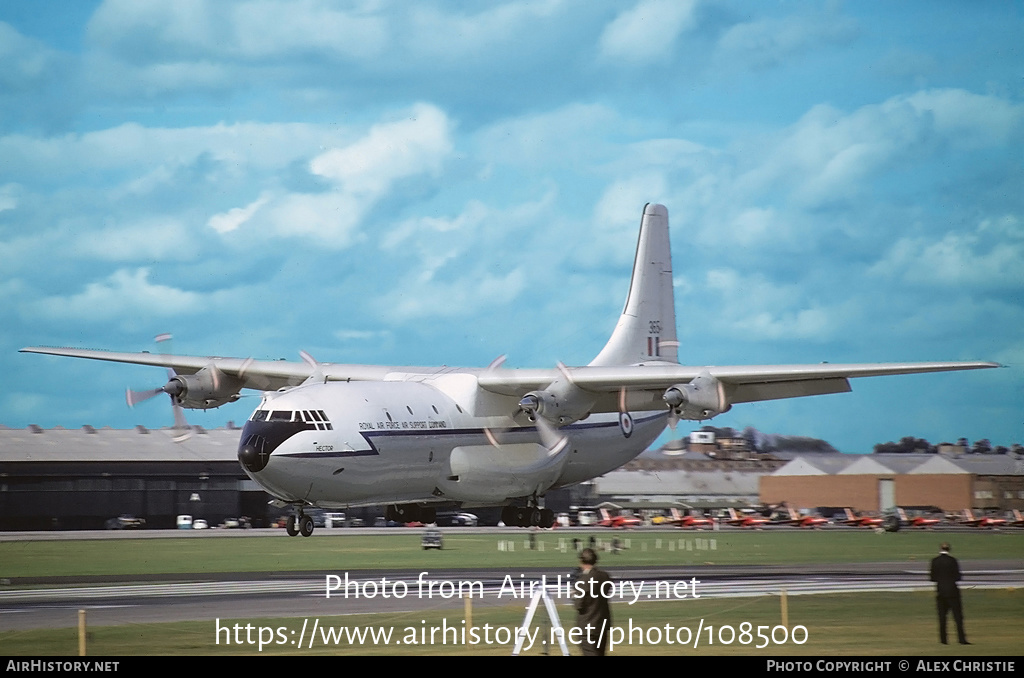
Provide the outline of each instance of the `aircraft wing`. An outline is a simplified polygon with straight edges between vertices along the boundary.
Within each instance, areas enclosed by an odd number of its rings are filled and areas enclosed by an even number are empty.
[[[302,383],[314,373],[314,366],[306,362],[278,360],[257,360],[211,356],[181,356],[143,352],[134,353],[84,349],[48,347],[28,347],[20,350],[24,352],[169,368],[182,375],[192,375],[213,364],[223,373],[241,380],[243,388],[262,390],[273,390]],[[317,366],[325,379],[333,381],[356,380],[381,380],[393,369],[373,366],[321,363]]]
[[[566,377],[578,388],[595,393],[614,393],[624,389],[628,391],[661,391],[677,384],[685,384],[704,374],[712,376],[725,386],[730,404],[850,391],[849,378],[981,369],[1000,367],[998,363],[976,361],[972,362],[944,362],[788,365],[740,366],[688,366],[665,363],[655,363],[618,367],[588,366],[558,370],[528,369],[497,369],[484,371],[477,377],[481,388],[500,394],[521,396],[531,391],[543,389],[559,378]]]
[[[972,362],[946,362],[748,366],[686,366],[673,363],[654,363],[626,366],[589,366],[559,369],[503,369],[465,370],[476,373],[479,386],[494,393],[520,397],[532,391],[543,389],[567,375],[574,385],[587,392],[610,395],[624,391],[646,393],[650,401],[657,402],[664,390],[674,385],[685,384],[706,373],[723,384],[731,404],[851,391],[848,378],[993,368],[997,363],[976,361]],[[304,361],[258,360],[212,356],[181,356],[143,352],[137,353],[54,347],[26,347],[23,352],[172,368],[179,375],[191,375],[211,366],[241,381],[241,387],[265,391],[298,385],[318,371],[326,381],[376,381],[399,375],[419,375],[457,371],[450,368],[415,368],[325,363],[312,364]],[[598,410],[616,411],[615,398],[604,398],[599,401]]]

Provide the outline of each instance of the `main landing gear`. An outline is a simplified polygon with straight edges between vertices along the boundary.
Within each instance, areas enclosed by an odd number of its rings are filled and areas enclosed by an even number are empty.
[[[427,524],[436,522],[436,509],[431,506],[423,506],[416,504],[394,504],[386,506],[385,517],[387,521],[392,522],[404,523],[406,524],[416,522]]]
[[[550,528],[554,525],[555,519],[554,512],[549,509],[533,507],[505,506],[502,510],[501,515],[501,519],[507,526],[522,527],[531,527]]]
[[[295,515],[292,515],[287,518],[286,527],[287,534],[292,537],[300,534],[304,537],[308,537],[314,532],[314,522],[312,517],[304,514],[302,508],[298,508]]]

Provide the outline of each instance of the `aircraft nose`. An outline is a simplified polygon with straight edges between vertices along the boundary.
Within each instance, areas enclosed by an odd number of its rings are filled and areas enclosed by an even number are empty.
[[[258,472],[263,470],[266,466],[270,456],[269,451],[266,450],[266,440],[263,436],[254,434],[244,438],[238,449],[238,458],[240,463],[248,470],[252,472]]]

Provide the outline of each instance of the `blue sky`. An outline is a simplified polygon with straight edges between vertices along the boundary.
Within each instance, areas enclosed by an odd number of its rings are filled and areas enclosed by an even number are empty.
[[[853,394],[739,406],[713,423],[824,438],[847,453],[907,435],[942,440],[990,438],[995,445],[1024,441],[1024,63],[1024,4],[948,2],[767,3],[658,0],[627,2],[181,1],[0,2],[0,366],[5,374],[0,423],[13,427],[170,425],[170,409],[155,400],[129,411],[122,392],[162,384],[161,370],[19,354],[18,348],[37,344],[152,351],[155,334],[172,332],[174,353],[298,359],[299,349],[330,362],[483,366],[504,353],[511,368],[587,363],[602,347],[624,302],[640,213],[646,201],[666,204],[672,229],[681,361],[692,365],[985,359],[1007,364],[1008,369],[853,381]],[[257,400],[188,417],[209,428],[245,419]]]

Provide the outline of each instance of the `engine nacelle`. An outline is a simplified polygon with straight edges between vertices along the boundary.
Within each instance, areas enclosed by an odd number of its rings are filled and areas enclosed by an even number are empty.
[[[667,388],[662,397],[672,410],[674,415],[683,419],[700,421],[710,419],[731,409],[725,394],[724,385],[709,374],[702,374],[686,384],[677,384]]]
[[[163,388],[181,407],[192,409],[210,409],[238,400],[243,383],[240,379],[225,374],[215,366],[211,365],[200,370],[194,375],[174,375]]]
[[[559,380],[549,385],[548,389],[533,391],[526,394],[521,400],[519,404],[521,410],[527,413],[531,420],[535,420],[536,416],[540,416],[557,426],[562,426],[575,422],[588,416],[595,402],[596,397],[567,382]]]

